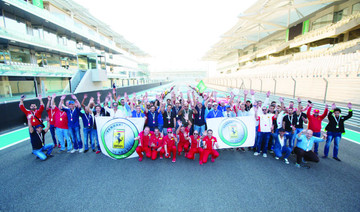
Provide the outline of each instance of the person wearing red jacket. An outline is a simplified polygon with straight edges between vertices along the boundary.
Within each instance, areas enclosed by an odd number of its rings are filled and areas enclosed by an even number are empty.
[[[163,137],[158,128],[155,128],[154,132],[154,136],[151,137],[150,145],[151,151],[151,159],[154,160],[157,158],[158,153],[160,153],[160,159],[163,159],[163,157],[165,153],[164,146],[164,142]]]
[[[185,153],[187,153],[189,150],[190,146],[189,139],[190,141],[189,134],[189,127],[185,127],[181,125],[183,124],[179,121],[178,123],[179,125],[178,130],[177,128],[176,133],[179,137],[178,149],[178,155],[181,155],[181,153],[183,150],[183,148]]]
[[[173,133],[172,128],[168,128],[167,131],[168,134],[164,137],[164,144],[165,156],[166,158],[170,158],[171,157],[170,155],[172,152],[173,157],[172,162],[176,162],[176,153],[177,149],[176,148],[177,138]]]
[[[215,162],[215,160],[219,155],[219,154],[214,148],[214,146],[215,144],[218,149],[219,147],[219,146],[216,138],[212,136],[213,132],[211,129],[208,129],[206,133],[203,134],[203,136],[204,136],[202,140],[203,140],[204,144],[203,159],[203,163],[207,163],[208,157],[210,154],[212,157],[211,162]]]
[[[328,112],[328,106],[326,103],[325,108],[325,109],[322,115],[319,115],[320,111],[318,109],[314,109],[313,114],[312,116],[311,114],[311,110],[313,106],[313,104],[309,104],[308,106],[309,106],[307,110],[308,124],[308,129],[312,130],[313,132],[313,136],[320,137],[321,137],[321,130],[322,128],[321,123],[323,119],[327,116]],[[318,148],[319,144],[317,143],[315,143],[314,148],[314,153],[317,154],[318,154]]]
[[[146,157],[150,158],[151,156],[150,142],[151,138],[154,134],[154,132],[150,131],[150,129],[147,125],[144,130],[145,131],[140,132],[139,136],[135,138],[135,140],[139,140],[139,143],[137,149],[136,147],[136,151],[139,156],[139,161],[141,162],[143,159],[143,152],[145,153]]]
[[[38,98],[40,102],[40,107],[41,108],[37,109],[37,105],[34,103],[33,102],[30,106],[30,110],[29,110],[24,107],[24,103],[25,95],[22,95],[20,99],[19,109],[20,108],[28,118],[30,114],[31,115],[32,115],[30,119],[31,121],[32,126],[37,126],[41,124],[43,124],[41,119],[41,115],[44,109],[44,104],[42,100],[42,97],[39,93]]]
[[[50,105],[51,99],[56,97],[56,94],[53,94],[51,98],[51,96],[48,96],[48,101],[46,107],[46,111],[48,115],[49,119],[50,129],[51,134],[54,145],[54,148],[57,147],[57,140],[55,134],[55,113],[56,113],[55,109],[55,105]],[[60,142],[58,147],[61,148]]]
[[[203,149],[201,147],[201,137],[199,135],[198,131],[195,130],[193,133],[194,134],[190,136],[191,146],[190,150],[187,154],[186,157],[189,159],[195,159],[195,154],[198,153],[199,153],[199,164],[201,165],[203,164],[202,159]]]

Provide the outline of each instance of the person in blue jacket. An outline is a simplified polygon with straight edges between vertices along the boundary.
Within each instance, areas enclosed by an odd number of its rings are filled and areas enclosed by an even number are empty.
[[[278,132],[273,134],[273,138],[275,139],[274,148],[273,150],[275,154],[275,159],[277,160],[283,156],[284,153],[284,160],[285,164],[289,164],[288,158],[291,152],[291,148],[287,146],[286,145],[286,138],[285,134],[286,132],[282,127]]]

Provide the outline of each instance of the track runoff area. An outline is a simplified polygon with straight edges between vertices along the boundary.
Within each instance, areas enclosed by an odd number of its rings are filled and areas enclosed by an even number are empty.
[[[343,162],[338,162],[332,159],[320,159],[319,163],[309,163],[310,169],[296,168],[294,164],[296,160],[292,154],[289,158],[291,164],[287,165],[280,160],[275,160],[273,155],[269,154],[268,158],[254,157],[252,151],[235,151],[219,150],[220,155],[215,162],[201,166],[197,163],[198,155],[194,161],[180,156],[174,164],[168,159],[151,161],[147,158],[140,163],[137,159],[113,160],[101,154],[95,154],[91,152],[84,154],[59,154],[54,150],[54,157],[49,160],[42,162],[34,157],[28,137],[28,127],[1,135],[0,140],[1,147],[0,156],[0,179],[3,183],[0,187],[0,211],[38,211],[42,209],[62,211],[69,210],[101,210],[116,211],[121,210],[136,211],[163,211],[167,210],[184,211],[209,211],[228,210],[252,211],[256,210],[273,211],[302,211],[306,210],[319,211],[359,211],[358,197],[360,196],[360,161],[358,140],[359,132],[357,128],[351,127],[351,131],[348,128],[340,143],[339,155]],[[160,92],[172,86],[165,86],[146,91],[153,93]],[[184,92],[188,90],[187,86],[178,85],[174,88]],[[52,142],[50,133],[46,133],[46,143]],[[319,154],[322,157],[324,143],[320,143]],[[346,137],[349,132],[353,132],[355,137]],[[333,146],[329,149],[331,155]]]

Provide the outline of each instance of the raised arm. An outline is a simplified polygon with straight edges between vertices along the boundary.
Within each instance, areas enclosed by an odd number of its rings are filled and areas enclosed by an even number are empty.
[[[84,103],[87,97],[88,97],[87,94],[84,94],[82,102],[81,101],[81,105],[85,110],[85,104]]]
[[[29,132],[32,133],[34,132],[34,129],[32,125],[31,124],[32,113],[31,115],[30,113],[27,117],[28,122]],[[48,125],[50,125],[49,123]]]
[[[80,109],[81,107],[81,105],[77,98],[73,93],[71,96],[75,102],[76,103],[76,107]]]
[[[51,106],[55,105],[55,101],[56,95],[55,92],[52,96],[51,101]]]
[[[298,110],[296,112],[297,116],[301,115],[301,99],[299,98],[297,99],[298,105]]]
[[[66,97],[66,95],[62,95],[64,96],[61,96],[58,108],[61,110],[63,107],[64,100]]]
[[[50,128],[49,118],[47,115],[46,119],[47,123],[47,126],[44,130],[46,134],[48,132]]]
[[[50,108],[51,98],[52,100],[51,96],[46,97],[48,98],[47,105],[46,106],[46,110],[49,110]]]
[[[348,115],[344,117],[344,120],[346,120],[352,117],[353,114],[352,109],[352,105],[349,101],[348,105],[347,105],[349,110]]]
[[[101,104],[100,96],[101,98],[101,93],[99,92],[97,92],[97,104],[101,105],[99,104]]]
[[[42,99],[42,95],[40,94],[38,94],[38,98],[40,103],[40,106],[44,106],[43,100]]]

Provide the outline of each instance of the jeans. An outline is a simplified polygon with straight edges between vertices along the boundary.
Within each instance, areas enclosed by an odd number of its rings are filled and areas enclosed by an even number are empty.
[[[253,148],[256,148],[258,143],[258,139],[260,132],[258,132],[258,126],[256,126],[255,131],[255,140]]]
[[[158,124],[158,128],[161,133],[163,129],[163,124]]]
[[[314,153],[317,154],[318,154],[318,151],[319,143],[315,142],[317,143],[314,143]],[[321,132],[313,132],[313,136],[318,137],[322,136],[321,135]]]
[[[329,151],[332,140],[334,140],[333,157],[337,158],[336,157],[338,156],[339,144],[339,143],[341,139],[342,133],[340,132],[329,132],[328,130],[327,134],[327,138],[326,143],[324,150],[324,154],[327,158]]]
[[[303,131],[303,128],[296,128],[294,133],[291,139],[290,147],[293,148],[294,148],[294,146],[297,135],[298,134]]]
[[[61,150],[65,150],[65,138],[67,141],[67,145],[68,151],[72,150],[72,145],[69,134],[69,130],[68,129],[56,128],[56,133],[58,137],[58,140],[61,146]]]
[[[43,153],[43,151],[47,151],[46,154],[49,155],[50,155],[53,149],[54,145],[52,144],[47,144],[45,145],[40,149],[34,150],[33,149],[32,153],[42,160],[44,160],[48,157]]]
[[[264,143],[262,152],[265,153],[267,153],[267,150],[268,142],[270,138],[271,132],[259,132],[258,139],[257,148],[257,152],[260,153],[261,148],[263,141]]]
[[[202,134],[205,130],[205,125],[200,126],[196,125],[194,125],[194,132],[195,130],[198,131],[198,132],[201,137]]]
[[[293,133],[292,135],[292,132],[287,132],[287,130],[284,136],[285,136],[285,145],[288,144],[288,146],[292,149],[293,149],[292,142],[293,137],[295,137]]]
[[[83,129],[84,138],[84,142],[85,150],[88,150],[89,149],[88,144],[88,140],[90,136],[91,149],[92,147],[93,151],[95,149],[94,140],[93,134],[92,131],[94,129],[85,127]]]
[[[75,150],[80,149],[84,148],[83,147],[81,138],[80,133],[80,126],[75,126],[77,127],[69,127],[70,135],[72,140],[74,144],[74,148]]]
[[[96,129],[92,129],[91,133],[93,137],[94,142],[94,144],[96,140],[97,147],[99,151],[100,149],[101,151],[100,146],[98,138],[98,134]]]
[[[274,148],[274,152],[276,157],[280,157],[278,158],[282,157],[282,153],[283,155],[285,152],[284,159],[287,159],[289,156],[291,152],[291,148],[286,146],[286,145],[281,148],[283,149],[280,149]]]
[[[50,130],[52,138],[54,145],[57,145],[57,141],[55,135],[55,129],[54,125],[50,125]]]

